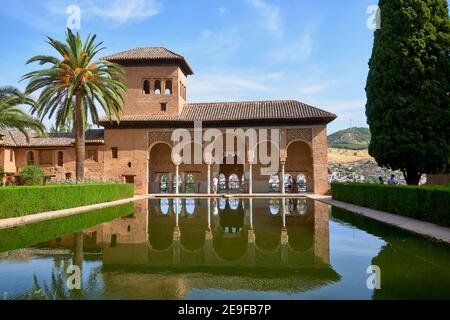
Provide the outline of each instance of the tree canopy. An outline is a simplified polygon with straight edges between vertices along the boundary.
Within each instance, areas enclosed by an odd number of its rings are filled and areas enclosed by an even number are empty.
[[[438,173],[444,171],[450,155],[450,55],[450,22],[448,14],[448,5],[446,0],[380,0],[379,6],[381,11],[381,28],[375,31],[374,43],[366,89],[367,98],[366,113],[372,137],[368,152],[375,158],[379,165],[402,171],[408,184],[418,184],[422,174]]]

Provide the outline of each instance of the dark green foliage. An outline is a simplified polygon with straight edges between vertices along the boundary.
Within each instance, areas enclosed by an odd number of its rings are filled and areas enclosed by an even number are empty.
[[[20,172],[20,178],[21,184],[30,186],[31,185],[42,185],[44,181],[44,177],[45,175],[43,170],[40,166],[28,165],[30,166],[25,166]]]
[[[425,186],[394,186],[371,184],[347,183],[333,183],[331,186],[332,198],[336,200],[347,202],[365,207],[384,211],[426,221],[445,226],[450,226],[450,186],[435,186],[431,185]]]
[[[27,247],[56,238],[61,237],[67,234],[97,225],[104,222],[110,221],[116,218],[129,215],[133,213],[134,207],[133,203],[92,211],[71,216],[26,225],[18,227],[4,229],[0,229],[0,252],[8,251]]]
[[[374,46],[369,65],[370,69],[366,88],[367,98],[366,113],[372,136],[369,152],[381,166],[402,171],[408,184],[418,184],[421,174],[438,173],[444,170],[450,155],[450,24],[448,13],[448,5],[446,0],[380,0],[381,18],[381,28],[375,32]]]
[[[371,138],[370,132],[368,128],[360,127],[354,127],[338,131],[328,136],[328,146],[334,148],[348,149],[355,150],[360,150],[367,149],[369,145]]]
[[[103,184],[56,185],[38,186],[10,187],[0,189],[0,218],[6,218],[22,216],[42,212],[64,209],[93,204],[112,201],[132,197],[134,196],[134,184]]]

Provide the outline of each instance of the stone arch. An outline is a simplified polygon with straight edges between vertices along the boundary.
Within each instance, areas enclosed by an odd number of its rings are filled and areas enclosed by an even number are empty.
[[[160,183],[161,176],[167,174],[171,180],[175,172],[175,167],[172,162],[171,155],[171,145],[168,143],[163,141],[159,141],[152,144],[149,149],[149,193],[157,193],[161,192]],[[168,190],[171,190],[170,185]]]
[[[262,164],[260,156],[260,146],[264,143],[266,143],[268,148],[267,153],[268,156],[279,163],[280,150],[281,148],[280,144],[275,141],[267,140],[259,141],[254,148],[253,151],[255,157],[255,163],[253,166],[253,192],[267,192],[276,191],[271,187],[270,180],[271,176],[279,174],[281,169],[280,165],[270,174],[263,174],[262,169],[265,168],[269,168],[270,164]],[[272,157],[272,152],[277,152],[277,154]],[[274,146],[277,148],[275,150]],[[278,148],[278,153],[276,150]],[[257,164],[256,162],[257,158]]]
[[[306,191],[311,192],[314,190],[314,182],[313,161],[312,148],[310,144],[302,139],[297,139],[290,142],[287,146],[287,157],[285,167],[285,172],[296,178],[299,174],[303,174],[307,182]],[[295,190],[299,189],[296,186]]]
[[[229,180],[232,175],[236,175],[239,179],[240,176],[241,178],[244,173],[244,164],[239,164],[238,161],[238,156],[234,154],[232,161],[233,163],[227,163],[227,158],[226,157],[223,159],[223,163],[219,165],[219,176],[223,174],[224,175],[226,180],[225,183],[226,189],[229,190]]]
[[[183,177],[183,185],[179,192],[194,193],[199,193],[206,192],[206,182],[207,178],[205,172],[205,166],[203,162],[203,145],[193,141],[190,145],[190,163],[186,163],[184,162],[180,164],[179,169],[180,173]],[[195,183],[188,185],[186,184],[189,175]],[[196,149],[201,153],[196,155],[200,163],[196,164],[195,161],[196,160],[195,155]]]

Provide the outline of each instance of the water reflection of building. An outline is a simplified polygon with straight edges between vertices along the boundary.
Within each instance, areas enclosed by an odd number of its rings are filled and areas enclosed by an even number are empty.
[[[192,265],[241,266],[287,266],[292,267],[325,265],[329,263],[328,205],[306,199],[232,199],[220,198],[204,200],[200,199],[165,199],[137,202],[134,214],[84,230],[82,239],[75,233],[48,242],[50,246],[69,247],[76,243],[86,251],[102,249],[104,264],[140,264],[166,266]]]
[[[296,267],[329,264],[328,210],[328,206],[306,199],[287,199],[269,200],[250,200],[217,198],[207,200],[195,199],[163,199],[138,202],[134,215],[112,221],[85,231],[86,244],[102,247],[104,264],[142,264],[158,266],[171,266],[190,265],[205,266],[209,265],[222,266],[283,266]]]
[[[308,290],[340,279],[329,265],[328,205],[304,199],[280,199],[276,200],[262,199],[218,199],[163,199],[137,202],[134,214],[50,241],[47,245],[51,247],[69,247],[74,249],[73,262],[78,265],[82,265],[83,251],[102,253],[103,279],[109,291],[119,291],[127,297],[140,298],[184,298],[189,288],[210,288],[233,289],[299,291]],[[190,271],[205,272],[200,278]],[[132,273],[122,272],[131,268]],[[240,268],[245,268],[245,272],[241,273]],[[171,270],[177,272],[165,274]],[[287,270],[295,270],[294,274]],[[255,277],[250,274],[255,271]]]

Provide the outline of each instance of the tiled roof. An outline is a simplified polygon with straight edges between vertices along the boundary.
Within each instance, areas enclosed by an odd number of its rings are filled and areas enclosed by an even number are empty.
[[[191,68],[186,61],[183,56],[177,54],[165,48],[161,47],[147,47],[143,48],[135,48],[124,51],[104,57],[104,59],[110,61],[118,63],[131,62],[159,61],[177,61],[180,63],[186,74],[190,75],[194,73]]]
[[[23,147],[57,147],[70,146],[74,145],[75,141],[74,134],[70,133],[49,133],[44,137],[40,137],[34,132],[30,132],[30,142],[28,143],[25,136],[19,131],[13,130],[2,130],[0,133],[0,145],[6,146]],[[86,131],[86,143],[104,143],[103,133],[103,129],[92,129]]]
[[[157,115],[125,115],[121,117],[121,121],[179,121],[183,122],[202,121],[208,122],[221,121],[239,121],[252,120],[256,121],[263,120],[321,120],[329,122],[335,119],[336,115],[315,107],[293,100],[280,100],[278,101],[259,101],[237,102],[199,103],[194,103],[186,104],[179,116],[159,114]],[[100,122],[109,122],[103,117]]]

